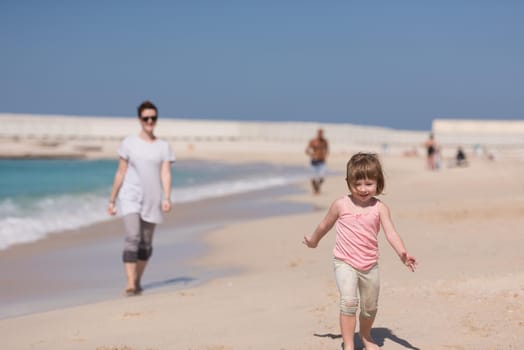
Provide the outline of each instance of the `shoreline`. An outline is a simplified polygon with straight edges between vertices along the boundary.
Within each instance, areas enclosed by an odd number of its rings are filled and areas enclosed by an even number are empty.
[[[2,211],[0,218],[0,251],[14,244],[33,241],[54,232],[77,229],[99,222],[105,222],[111,219],[104,210],[117,163],[115,159],[109,160],[34,160],[0,161],[0,166],[5,171],[1,182],[4,186],[0,192],[0,207]],[[210,160],[179,159],[173,167],[173,182],[172,191],[173,205],[219,197],[231,194],[245,193],[297,182],[307,177],[305,166],[281,166],[263,162],[225,162]],[[35,174],[38,180],[33,184]]]

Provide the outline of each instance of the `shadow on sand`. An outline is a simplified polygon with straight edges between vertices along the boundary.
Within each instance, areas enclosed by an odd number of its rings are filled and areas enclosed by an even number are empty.
[[[143,285],[142,287],[144,290],[148,290],[160,288],[170,286],[184,286],[189,284],[197,280],[197,279],[190,277],[176,277],[178,278],[173,278],[164,280],[151,282]]]
[[[418,347],[414,346],[408,341],[399,337],[393,333],[390,329],[386,328],[372,328],[371,333],[373,338],[380,347],[384,346],[384,341],[387,339],[400,345],[407,349],[416,350],[420,350]],[[339,334],[325,333],[327,334],[319,334],[315,333],[314,336],[321,337],[325,337],[333,339],[342,339],[342,336]],[[361,341],[358,333],[355,333],[354,338],[355,349],[364,349],[363,345]]]

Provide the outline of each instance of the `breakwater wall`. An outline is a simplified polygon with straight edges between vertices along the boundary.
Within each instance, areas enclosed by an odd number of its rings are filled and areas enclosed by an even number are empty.
[[[390,152],[397,153],[420,146],[427,136],[428,132],[398,130],[380,127],[345,124],[302,122],[265,122],[243,121],[198,120],[160,118],[156,130],[158,136],[172,142],[178,153],[215,152],[276,152],[303,153],[309,139],[315,136],[318,129],[322,128],[329,141],[332,152],[352,152],[356,150],[368,150],[378,152]],[[103,156],[107,152],[113,158],[115,154],[115,147],[125,136],[135,134],[140,130],[138,118],[92,117],[10,114],[0,114],[0,138],[4,145],[2,154],[21,152],[36,154],[40,153],[85,154],[96,157]],[[11,143],[10,147],[5,145]]]
[[[178,118],[160,118],[156,129],[158,136],[170,140],[179,155],[192,155],[218,153],[265,153],[272,152],[302,154],[309,139],[315,136],[317,129],[322,128],[330,143],[331,153],[349,153],[362,150],[382,153],[420,155],[425,154],[423,145],[429,133],[433,132],[444,156],[452,156],[458,147],[462,147],[469,153],[480,156],[490,154],[500,157],[511,157],[524,159],[524,121],[434,119],[431,131],[411,131],[372,126],[315,122],[273,122],[206,120],[197,120]],[[0,117],[0,157],[114,157],[117,145],[125,136],[135,134],[141,129],[137,117],[92,117],[16,114],[2,113]]]

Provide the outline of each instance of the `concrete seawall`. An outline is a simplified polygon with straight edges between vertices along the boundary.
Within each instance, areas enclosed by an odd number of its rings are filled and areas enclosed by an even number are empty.
[[[252,153],[273,151],[297,154],[302,154],[309,139],[314,137],[318,128],[323,128],[329,141],[332,152],[352,152],[358,150],[385,151],[397,153],[420,146],[427,136],[428,132],[397,130],[379,127],[362,126],[347,124],[292,122],[261,122],[173,119],[159,119],[157,130],[158,136],[172,142],[178,154],[206,152],[217,153]],[[135,134],[140,130],[136,117],[122,118],[58,116],[45,115],[0,114],[2,151],[0,153],[3,157],[16,156],[41,156],[59,154],[64,156],[115,157],[116,146],[125,136]]]
[[[309,139],[315,135],[318,128],[323,128],[330,143],[331,153],[350,153],[361,150],[395,154],[424,154],[423,145],[430,131],[409,131],[380,127],[345,124],[302,122],[270,122],[197,120],[164,118],[159,120],[157,130],[158,136],[170,140],[178,155],[191,157],[205,154],[240,153],[251,154],[273,152],[296,154],[302,154]],[[114,158],[117,145],[125,136],[138,133],[139,127],[136,117],[89,117],[46,115],[0,114],[0,157],[65,157]],[[524,159],[524,121],[488,121],[444,120],[437,119],[433,123],[433,131],[445,156],[452,156],[458,146],[464,147],[466,151],[479,153],[479,147],[485,152],[492,152],[499,156],[509,156]]]

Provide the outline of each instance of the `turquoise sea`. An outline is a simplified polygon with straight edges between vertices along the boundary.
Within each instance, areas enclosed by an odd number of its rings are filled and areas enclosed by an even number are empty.
[[[117,160],[0,160],[0,250],[5,249],[15,244],[40,240],[52,233],[76,228],[111,219],[106,213],[108,198],[117,164]],[[282,186],[305,179],[309,171],[307,167],[283,167],[259,163],[236,165],[203,161],[184,161],[176,161],[172,168],[173,180],[172,200],[175,204]]]

